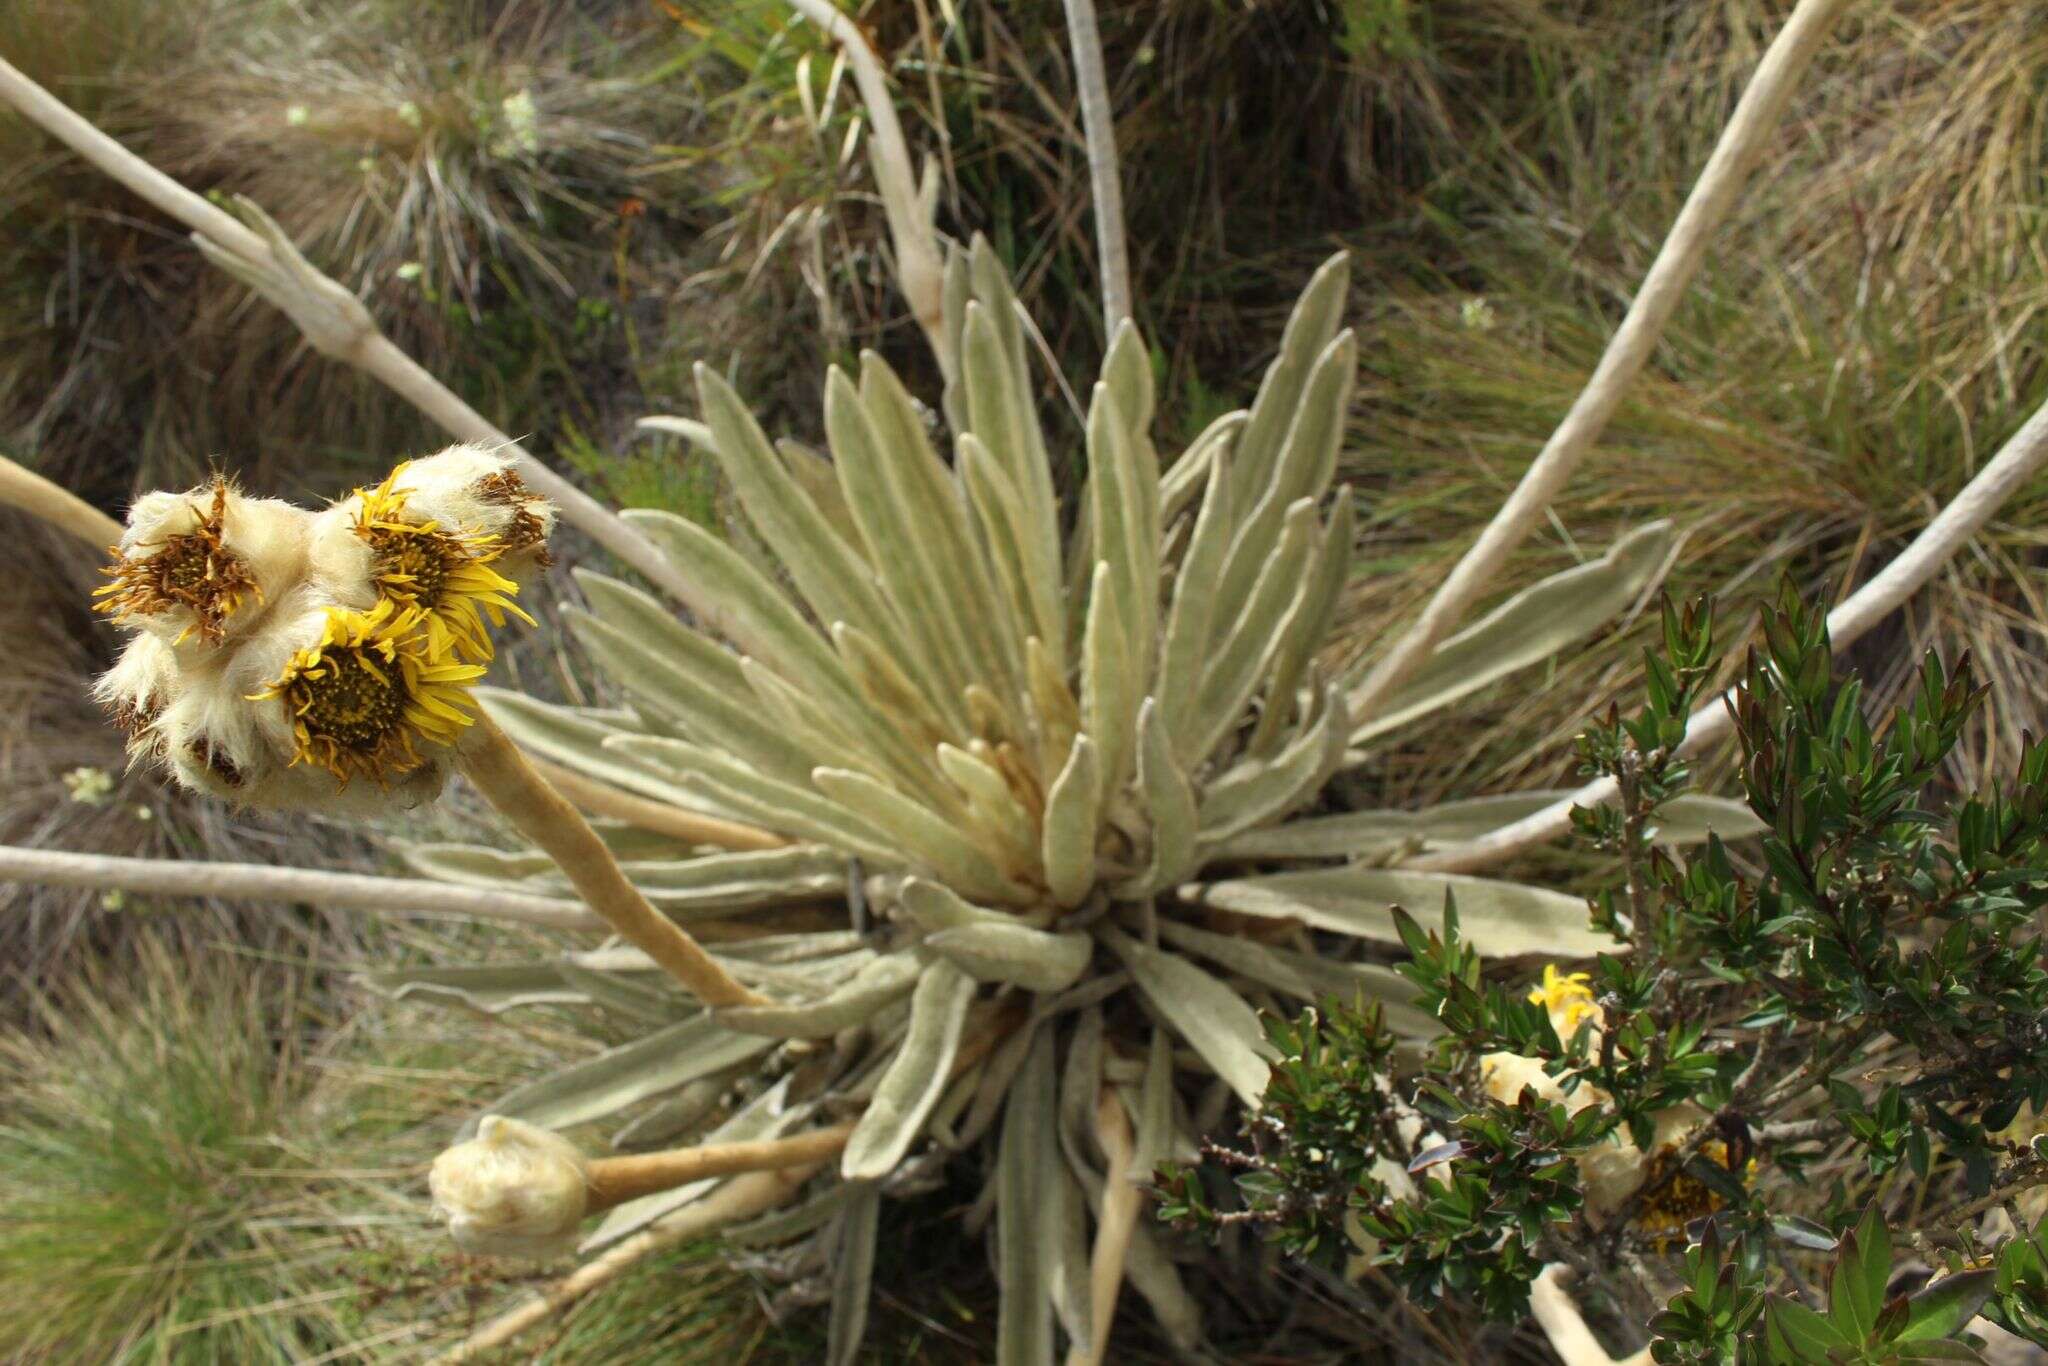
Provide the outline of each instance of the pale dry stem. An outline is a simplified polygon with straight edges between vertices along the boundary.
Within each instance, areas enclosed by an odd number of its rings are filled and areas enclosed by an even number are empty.
[[[627,878],[612,853],[578,810],[541,776],[504,733],[487,715],[479,715],[463,745],[462,769],[476,787],[517,830],[554,860],[593,912],[634,945],[642,950],[701,1001],[712,1007],[763,1004],[763,999],[733,978],[682,928],[658,912]]]

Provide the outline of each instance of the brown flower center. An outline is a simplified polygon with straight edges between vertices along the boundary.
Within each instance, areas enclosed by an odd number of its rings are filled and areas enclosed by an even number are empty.
[[[365,754],[374,752],[402,725],[405,693],[394,668],[379,668],[356,653],[337,649],[325,657],[318,675],[303,674],[288,686],[288,695],[310,738],[333,747]]]
[[[375,530],[369,534],[376,556],[378,577],[388,582],[397,596],[417,602],[423,608],[431,610],[439,603],[452,561],[466,554],[458,542],[437,532],[418,531],[402,532]]]

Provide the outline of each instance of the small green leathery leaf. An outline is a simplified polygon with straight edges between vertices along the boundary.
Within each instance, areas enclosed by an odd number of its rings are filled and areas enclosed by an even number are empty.
[[[1766,1337],[1773,1361],[1810,1362],[1827,1362],[1835,1359],[1834,1353],[1853,1349],[1857,1344],[1832,1322],[1796,1301],[1774,1295],[1768,1298],[1765,1316]]]
[[[1054,1359],[1054,1313],[1044,1245],[1055,1235],[1045,1194],[1060,1175],[1061,1156],[1054,1125],[1054,1040],[1050,1030],[1039,1030],[1009,1092],[998,1151],[996,1179],[997,1275],[1003,1290],[998,1313],[997,1366],[1050,1366]]]
[[[925,946],[980,980],[1015,985],[1034,992],[1050,993],[1064,990],[1076,982],[1092,957],[1093,942],[1088,935],[1076,932],[1052,933],[1016,923],[994,924],[981,923],[941,930],[926,937]]]
[[[1907,1300],[1907,1323],[1895,1336],[1894,1341],[1917,1342],[1951,1339],[1960,1333],[1977,1315],[1996,1287],[1997,1271],[1988,1268],[1952,1274],[1932,1283]]]
[[[1182,900],[1248,915],[1287,920],[1387,943],[1400,942],[1390,910],[1395,905],[1435,910],[1453,893],[1465,937],[1489,958],[1541,953],[1552,958],[1590,958],[1601,952],[1620,952],[1627,946],[1590,928],[1590,914],[1585,899],[1521,884],[1462,875],[1391,869],[1349,867],[1283,873],[1180,888]]]
[[[857,1124],[842,1155],[841,1174],[850,1181],[878,1180],[893,1170],[919,1136],[947,1081],[975,989],[975,979],[943,959],[926,967],[913,992],[909,1032],[878,1084],[873,1099]]]
[[[1043,863],[1048,885],[1056,903],[1064,907],[1077,906],[1094,886],[1101,786],[1094,742],[1086,733],[1076,736],[1067,761],[1047,795],[1043,845]]]
[[[1102,939],[1122,960],[1145,999],[1233,1089],[1245,1105],[1258,1108],[1270,1073],[1271,1046],[1254,1010],[1238,993],[1178,954],[1151,948],[1111,927],[1101,930]]]

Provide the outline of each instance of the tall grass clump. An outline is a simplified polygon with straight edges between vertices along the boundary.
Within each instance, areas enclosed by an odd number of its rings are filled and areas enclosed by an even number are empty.
[[[0,1079],[8,1098],[0,1130],[0,1352],[14,1360],[183,1361],[288,1361],[332,1345],[302,1334],[277,1290],[278,1241],[262,1226],[289,1189],[278,1180],[293,1163],[278,1142],[293,1131],[310,1080],[298,1033],[298,992],[291,974],[247,965],[202,985],[171,955],[157,951],[123,981],[99,974],[37,1001],[31,1022],[0,1037]]]
[[[2038,313],[2048,294],[2048,268],[2036,250],[2042,165],[2048,135],[2038,73],[2048,68],[2048,19],[2031,6],[1910,3],[1858,12],[1803,91],[1774,152],[1786,171],[1752,192],[1669,330],[1656,360],[1587,464],[1569,530],[1531,541],[1517,561],[1536,574],[1583,558],[1577,540],[1656,512],[1690,529],[1672,588],[1751,605],[1786,571],[1818,598],[1839,599],[1862,582],[2018,428],[2045,363]],[[1419,188],[1413,209],[1362,248],[1385,287],[1362,331],[1361,391],[1346,467],[1376,487],[1366,562],[1394,573],[1360,579],[1344,634],[1364,643],[1401,615],[1476,531],[1576,393],[1673,212],[1683,185],[1670,168],[1700,164],[1780,5],[1661,8],[1585,3],[1506,35],[1512,74],[1459,102],[1462,154]],[[1924,649],[1973,653],[1994,696],[1950,761],[1964,786],[2017,755],[2021,730],[2043,724],[2042,599],[2034,568],[2047,489],[2037,479],[1900,620],[1859,648],[1874,701],[1894,701]],[[1622,638],[1560,663],[1554,691],[1495,696],[1476,727],[1391,757],[1382,775],[1393,789],[1418,794],[1563,777],[1587,698],[1602,706],[1637,683],[1636,646]]]

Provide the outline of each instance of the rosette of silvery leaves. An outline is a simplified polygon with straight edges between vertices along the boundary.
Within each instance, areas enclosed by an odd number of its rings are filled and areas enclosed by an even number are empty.
[[[971,1219],[992,1221],[1003,1361],[1051,1361],[1058,1341],[1090,1344],[1089,1243],[1109,1178],[1097,1106],[1122,1105],[1137,1180],[1261,1097],[1269,1066],[1260,1015],[1333,995],[1380,1000],[1394,1029],[1417,1039],[1434,1032],[1391,969],[1394,903],[1431,913],[1454,891],[1465,936],[1486,954],[1575,957],[1618,946],[1590,928],[1584,900],[1530,885],[1391,868],[1396,855],[1491,828],[1557,798],[1539,791],[1419,811],[1332,811],[1328,780],[1383,736],[1592,632],[1641,599],[1669,559],[1670,528],[1649,525],[1583,566],[1534,584],[1449,641],[1373,716],[1353,716],[1321,653],[1352,568],[1354,493],[1331,487],[1356,367],[1354,339],[1339,327],[1349,271],[1342,256],[1321,267],[1296,307],[1251,409],[1220,418],[1171,459],[1154,448],[1154,374],[1135,328],[1119,328],[1087,405],[1080,505],[1062,516],[1016,298],[988,245],[951,258],[943,300],[958,371],[943,397],[951,451],[940,452],[918,404],[877,356],[824,386],[830,458],[770,440],[722,378],[698,368],[702,423],[744,522],[729,539],[664,511],[626,511],[716,606],[693,625],[639,587],[585,570],[571,626],[624,705],[574,708],[481,689],[490,713],[530,752],[641,797],[766,828],[790,843],[756,853],[697,850],[625,825],[608,830],[633,881],[774,1004],[715,1011],[695,1007],[634,951],[609,946],[539,962],[454,965],[381,975],[388,989],[497,1011],[568,1001],[605,1010],[640,1037],[496,1099],[484,1111],[579,1134],[601,1124],[616,1148],[769,1138],[826,1118],[859,1120],[836,1171],[814,1179],[791,1208],[730,1233],[835,1300],[833,1355],[851,1360],[867,1298],[877,1201],[957,1158],[978,1160],[989,1184]],[[541,854],[439,843],[405,851],[419,872],[476,885],[560,894],[567,890]],[[1175,1343],[1196,1344],[1202,1319],[1166,1241],[1141,1217],[1126,1256],[1127,1279]],[[615,1208],[583,1240],[595,1252],[709,1192],[708,1181]],[[1735,807],[1691,797],[1670,813],[1666,839],[1734,831]]]

